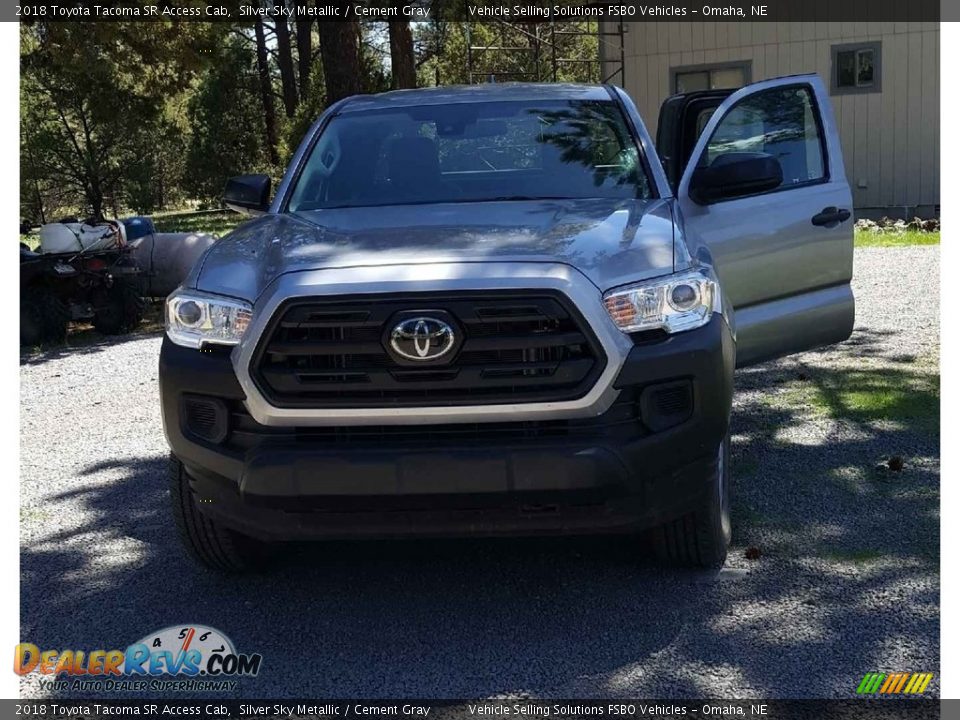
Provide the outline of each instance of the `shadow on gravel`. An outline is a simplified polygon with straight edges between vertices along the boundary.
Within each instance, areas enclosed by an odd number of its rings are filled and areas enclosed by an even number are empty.
[[[734,587],[727,610],[733,617],[712,622],[726,640],[751,650],[738,664],[738,671],[756,680],[758,687],[792,696],[808,692],[774,676],[792,667],[801,668],[814,696],[818,687],[829,687],[842,672],[855,685],[850,668],[888,668],[892,651],[902,649],[919,658],[939,657],[939,379],[936,359],[889,354],[896,334],[858,328],[846,344],[738,372],[736,405],[732,419],[734,523],[738,545],[758,548],[763,554],[749,580]],[[785,564],[776,581],[762,577],[765,565]],[[749,622],[738,623],[734,618],[740,613],[751,615]],[[801,425],[804,433],[790,432]]]
[[[159,335],[163,328],[163,310],[161,304],[151,302],[148,306],[143,322],[133,333],[115,336],[106,336],[93,329],[92,325],[80,324],[71,324],[65,343],[33,347],[20,347],[20,365],[40,365],[49,361],[75,355],[82,355],[98,353],[128,342]]]
[[[637,542],[612,539],[549,539],[486,541],[337,542],[288,546],[274,571],[240,579],[210,574],[197,568],[183,553],[168,518],[165,459],[129,459],[123,481],[91,485],[55,499],[82,499],[93,522],[75,533],[56,535],[39,547],[26,547],[21,555],[22,635],[46,647],[121,647],[156,629],[179,623],[202,623],[224,630],[242,650],[264,653],[264,673],[242,683],[244,696],[376,696],[469,697],[490,692],[552,687],[574,691],[581,675],[605,675],[669,646],[698,601],[694,592],[696,575],[672,576],[636,563]],[[138,550],[121,557],[99,558],[115,537],[133,538]],[[108,463],[87,468],[91,477],[122,464]],[[636,602],[651,582],[660,589]],[[692,592],[675,595],[678,584]]]
[[[267,575],[238,578],[211,575],[197,568],[182,552],[168,517],[165,458],[133,458],[89,466],[87,486],[52,500],[79,499],[90,523],[23,549],[21,557],[22,637],[43,647],[120,648],[157,628],[197,622],[221,629],[244,651],[264,654],[261,676],[241,682],[244,697],[477,697],[508,693],[558,697],[712,697],[729,685],[752,697],[850,696],[865,671],[938,671],[933,667],[888,668],[891,645],[915,646],[917,658],[938,657],[939,620],[936,581],[938,557],[938,476],[920,457],[939,454],[936,427],[873,415],[885,406],[851,400],[857,388],[873,391],[892,383],[874,376],[872,361],[890,338],[859,330],[850,345],[739,373],[740,398],[734,418],[736,545],[729,569],[719,573],[664,572],[643,562],[636,540],[619,538],[458,541],[352,542],[289,546],[282,562]],[[910,399],[911,408],[936,406],[935,393],[909,359],[877,362],[876,372],[930,396]],[[844,427],[800,443],[788,440],[780,431],[803,421],[809,411],[838,414]],[[874,466],[893,451],[906,457],[903,472],[879,474]],[[774,392],[811,392],[811,403],[769,401]],[[861,359],[853,375],[827,361],[842,354]],[[744,547],[756,543],[763,553],[757,562],[743,561]],[[893,396],[889,407],[901,412],[903,401]]]
[[[21,347],[20,354],[20,366],[26,365],[35,366],[44,364],[50,361],[78,355],[93,355],[132,341],[142,340],[146,338],[159,336],[160,329],[140,331],[126,335],[112,336],[104,336],[93,330],[85,330],[69,337],[66,344],[30,349]]]
[[[939,381],[936,362],[908,356],[889,356],[888,345],[896,339],[892,333],[856,329],[850,341],[836,347],[741,371],[737,375],[738,398],[732,420],[734,459],[734,489],[759,483],[769,492],[748,492],[759,501],[752,504],[734,504],[742,541],[749,541],[751,527],[770,525],[785,530],[785,547],[821,548],[836,558],[857,560],[898,556],[939,564]],[[811,427],[801,438],[788,431],[805,422]],[[900,459],[902,470],[892,469]]]

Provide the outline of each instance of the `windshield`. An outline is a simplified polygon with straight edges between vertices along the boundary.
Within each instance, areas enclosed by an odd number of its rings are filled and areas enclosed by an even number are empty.
[[[637,149],[619,109],[610,101],[520,101],[419,106],[345,113],[332,119],[311,151],[292,193],[288,208],[292,212],[344,207],[556,198],[650,198],[650,186]]]

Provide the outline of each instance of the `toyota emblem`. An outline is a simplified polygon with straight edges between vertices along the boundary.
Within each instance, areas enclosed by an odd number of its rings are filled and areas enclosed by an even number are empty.
[[[453,327],[446,322],[434,317],[421,316],[404,319],[394,326],[390,334],[390,347],[396,354],[405,359],[413,361],[434,361],[444,356],[455,347],[456,337]]]

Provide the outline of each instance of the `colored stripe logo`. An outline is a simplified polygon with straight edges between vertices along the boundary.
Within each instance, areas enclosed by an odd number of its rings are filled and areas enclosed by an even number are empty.
[[[919,694],[924,692],[933,678],[933,673],[900,673],[867,673],[857,688],[856,694]]]

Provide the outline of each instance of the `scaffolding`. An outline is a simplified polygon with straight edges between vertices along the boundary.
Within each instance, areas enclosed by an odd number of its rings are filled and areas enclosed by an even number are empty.
[[[467,57],[467,75],[469,83],[516,81],[537,82],[553,82],[568,81],[624,84],[625,53],[624,48],[625,27],[623,22],[589,20],[565,22],[548,21],[521,23],[497,19],[493,24],[489,21],[482,23],[485,27],[495,26],[493,32],[485,32],[486,39],[477,40],[476,22],[468,21],[466,25]],[[596,53],[593,58],[563,56],[569,51],[570,39],[596,37]]]

